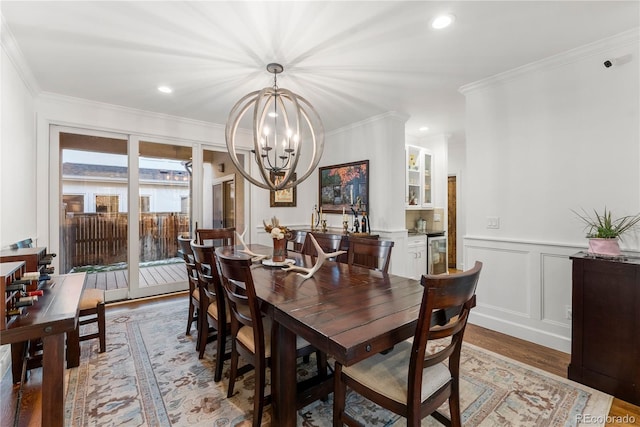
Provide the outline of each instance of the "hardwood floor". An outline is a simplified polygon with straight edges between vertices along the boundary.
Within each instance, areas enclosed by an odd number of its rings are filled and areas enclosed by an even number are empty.
[[[469,324],[465,334],[465,341],[486,349],[559,376],[566,378],[570,355],[474,325]],[[33,427],[40,426],[40,414],[41,396],[39,390],[39,386],[41,379],[40,370],[36,369],[31,373],[31,377],[25,386],[19,426],[24,427]],[[606,425],[611,427],[634,426],[640,426],[640,407],[614,398]],[[0,425],[5,426],[13,425],[13,416],[15,408],[18,388],[11,383],[11,375],[9,371],[2,377],[0,395]],[[182,292],[161,297],[107,305],[108,312],[131,310],[141,306],[158,305],[164,304],[176,298],[184,299],[186,308],[186,293]],[[631,423],[618,422],[633,418],[635,422]]]

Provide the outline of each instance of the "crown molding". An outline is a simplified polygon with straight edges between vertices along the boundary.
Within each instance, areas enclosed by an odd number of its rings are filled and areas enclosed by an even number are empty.
[[[518,78],[524,75],[558,67],[563,66],[593,55],[602,54],[616,48],[621,48],[636,43],[640,40],[640,26],[616,35],[573,49],[564,52],[511,70],[506,71],[484,79],[461,86],[458,91],[465,95],[471,92],[511,80]]]
[[[394,111],[389,112],[383,113],[378,115],[369,117],[360,121],[352,123],[328,132],[326,132],[326,136],[331,136],[339,133],[357,128],[364,125],[368,124],[387,118],[391,118],[400,121],[404,125],[411,115]]]
[[[34,98],[39,94],[41,90],[30,68],[27,63],[21,50],[14,36],[5,20],[4,16],[0,12],[0,42],[9,59],[17,70],[20,77],[31,94]]]
[[[143,116],[149,118],[178,122],[184,124],[188,124],[205,127],[218,129],[224,131],[225,126],[220,124],[177,116],[176,116],[128,107],[97,101],[49,92],[42,92],[39,96],[40,101],[60,102],[77,105],[82,105],[88,107],[104,109],[134,115]]]

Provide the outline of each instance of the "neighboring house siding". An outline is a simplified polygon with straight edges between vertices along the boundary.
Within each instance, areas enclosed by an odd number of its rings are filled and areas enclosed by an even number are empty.
[[[126,212],[128,203],[128,193],[127,189],[128,175],[126,167],[69,163],[63,163],[63,195],[83,196],[84,204],[84,212],[96,213],[96,196],[116,196],[118,200],[118,212]],[[185,205],[182,201],[189,198],[189,179],[186,172],[170,170],[152,169],[140,169],[140,196],[145,199],[144,208],[146,212],[181,212]]]

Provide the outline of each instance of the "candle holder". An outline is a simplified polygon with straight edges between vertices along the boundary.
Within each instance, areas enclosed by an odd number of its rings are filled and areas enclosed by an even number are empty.
[[[327,231],[327,220],[324,220],[324,218],[321,222],[322,231],[325,232]]]
[[[348,228],[349,224],[347,220],[344,220],[343,223],[343,230],[344,234],[348,234]]]

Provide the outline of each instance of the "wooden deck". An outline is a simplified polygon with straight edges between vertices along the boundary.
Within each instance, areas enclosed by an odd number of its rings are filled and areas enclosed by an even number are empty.
[[[187,280],[185,263],[176,263],[174,264],[168,264],[149,267],[142,267],[139,271],[139,286],[142,288],[162,284],[179,282]],[[128,270],[119,270],[106,272],[92,273],[87,273],[85,288],[90,289],[95,288],[105,290],[125,289],[129,287],[128,280]]]

